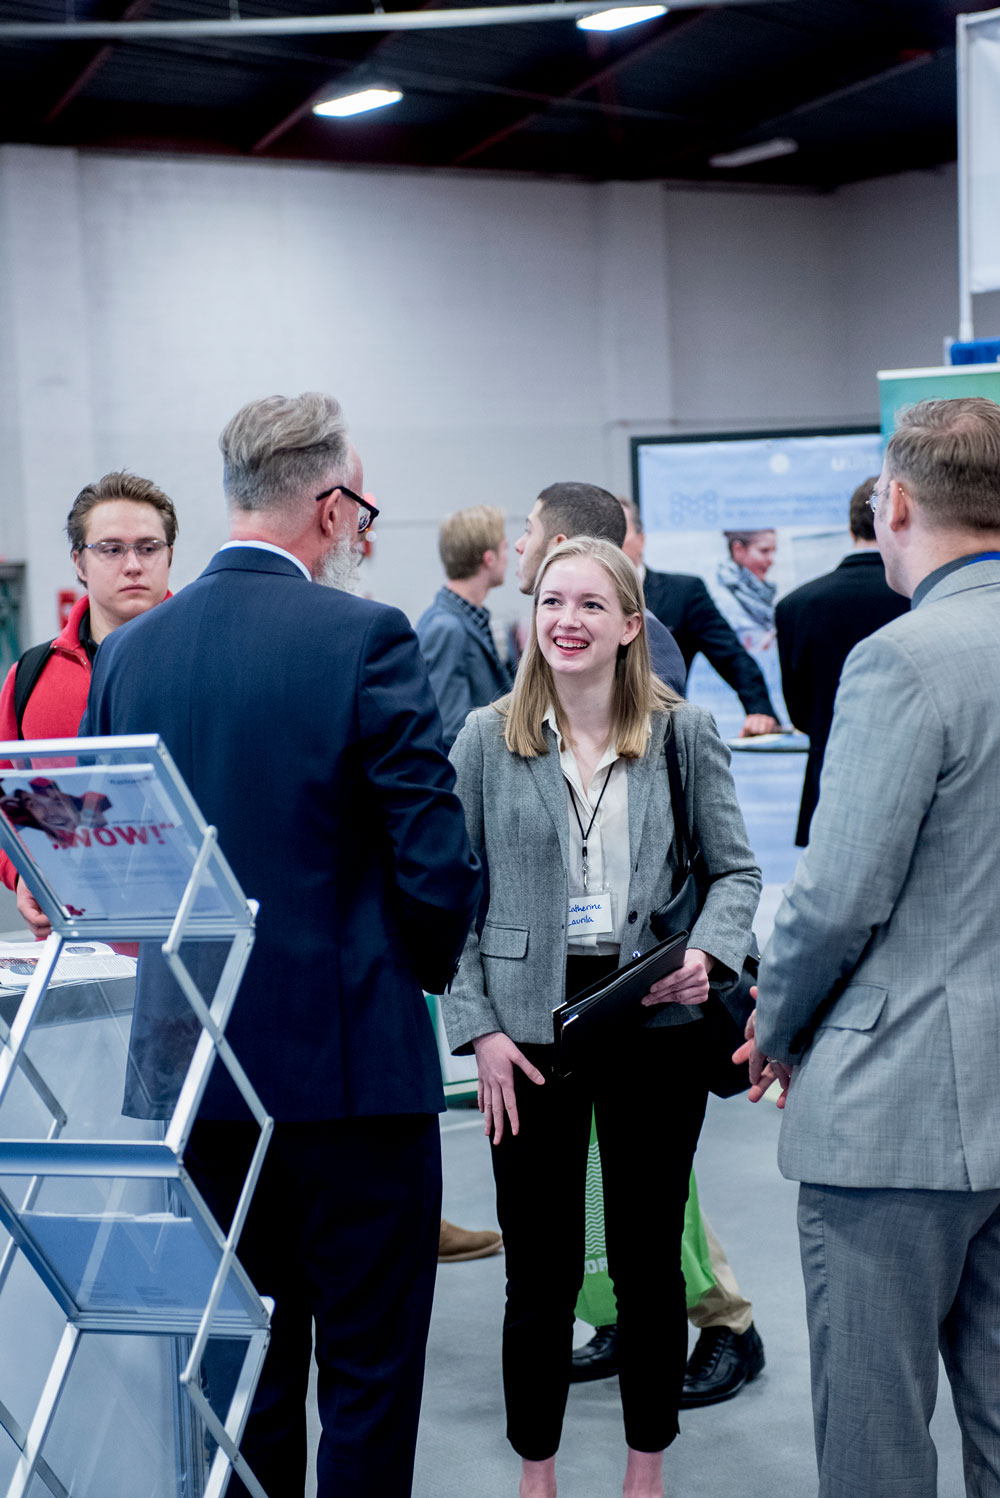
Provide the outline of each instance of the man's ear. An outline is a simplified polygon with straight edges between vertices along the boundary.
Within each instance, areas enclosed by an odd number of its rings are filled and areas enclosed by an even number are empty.
[[[552,551],[555,547],[569,539],[565,533],[558,533],[550,538],[547,547],[547,551]]]
[[[887,518],[890,528],[894,531],[902,529],[909,525],[912,519],[913,499],[905,485],[896,479],[890,480],[887,501]]]
[[[497,552],[491,548],[487,548],[482,555],[480,567],[490,568],[495,562],[497,558]]]
[[[319,502],[319,513],[318,517],[321,528],[324,534],[331,534],[334,527],[339,501],[339,491],[336,490],[324,500]]]

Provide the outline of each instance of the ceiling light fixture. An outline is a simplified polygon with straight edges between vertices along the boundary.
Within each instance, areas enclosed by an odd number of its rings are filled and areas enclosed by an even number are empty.
[[[380,88],[369,88],[353,93],[324,101],[313,106],[313,114],[324,117],[344,118],[390,105],[402,100],[402,91]]]
[[[581,30],[610,32],[665,15],[669,8],[663,4],[649,5],[625,6],[600,11],[577,18],[576,27]]]
[[[714,168],[730,169],[746,166],[792,154],[798,151],[798,143],[790,138],[774,138],[768,141],[745,147],[729,153],[716,154],[709,158],[709,165]]]

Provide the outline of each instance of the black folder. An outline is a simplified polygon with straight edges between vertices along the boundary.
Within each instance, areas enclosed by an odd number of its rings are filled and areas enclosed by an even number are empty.
[[[553,1010],[556,1073],[565,1077],[586,1063],[599,1059],[601,1048],[629,1029],[638,1027],[653,1011],[640,1005],[653,983],[682,967],[689,932],[681,930],[613,974],[575,995]]]

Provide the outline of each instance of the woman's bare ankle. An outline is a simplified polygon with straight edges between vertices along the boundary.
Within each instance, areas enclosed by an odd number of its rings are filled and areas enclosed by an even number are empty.
[[[663,1488],[662,1465],[663,1452],[641,1452],[629,1447],[625,1477],[623,1485],[623,1498],[663,1498]]]
[[[542,1461],[531,1461],[522,1458],[522,1471],[519,1489],[520,1498],[556,1498],[555,1456]]]

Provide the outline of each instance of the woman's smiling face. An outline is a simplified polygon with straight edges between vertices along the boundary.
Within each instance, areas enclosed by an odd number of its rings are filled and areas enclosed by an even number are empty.
[[[536,604],[535,625],[540,652],[557,678],[612,676],[619,647],[633,640],[641,628],[641,615],[624,615],[612,578],[598,562],[588,556],[555,560],[545,571]]]

